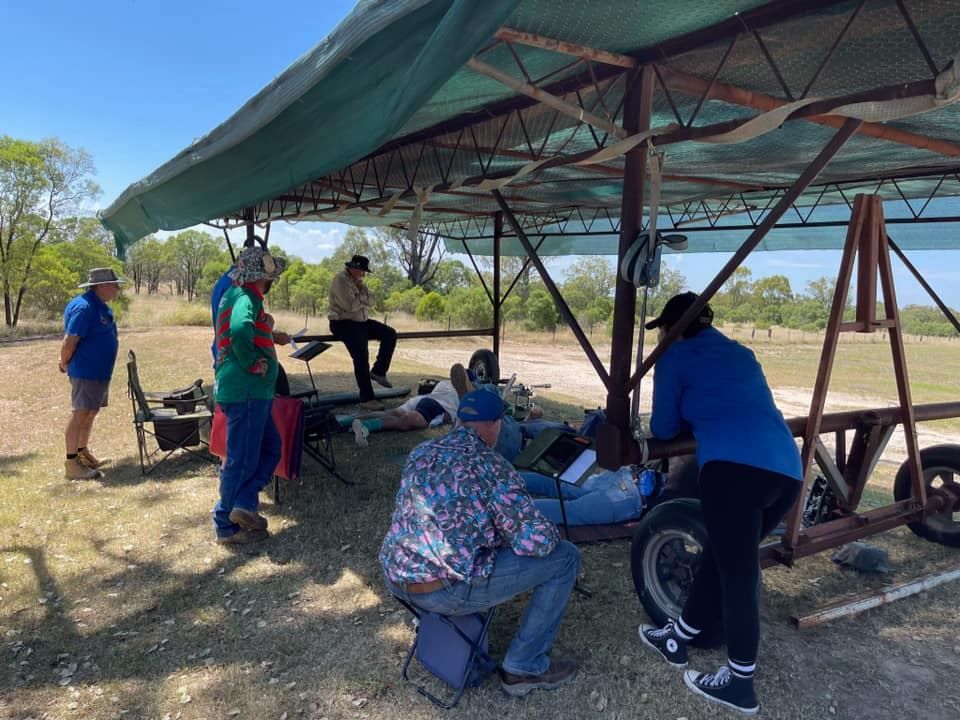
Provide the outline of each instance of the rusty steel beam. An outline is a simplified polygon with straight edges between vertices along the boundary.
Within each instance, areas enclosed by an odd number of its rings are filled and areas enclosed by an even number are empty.
[[[884,407],[823,414],[820,424],[820,433],[823,434],[864,427],[896,425],[902,423],[902,413],[900,407]],[[696,452],[696,443],[692,436],[688,435],[668,440],[647,439],[649,459],[657,459],[692,454]],[[960,417],[960,401],[915,405],[913,409],[915,422],[925,422]],[[795,437],[803,437],[809,418],[804,416],[787,419],[787,425]],[[630,462],[639,462],[639,458],[635,457]]]
[[[887,238],[887,243],[904,265],[929,295],[956,330],[960,334],[960,322],[946,304],[932,288],[923,276],[909,260],[900,248],[888,235]]]
[[[708,81],[697,76],[664,66],[658,66],[659,73],[670,90],[697,96],[706,95],[707,99],[716,99],[736,105],[763,111],[770,111],[785,105],[787,101],[763,93],[751,91],[727,83],[715,82],[711,87]],[[863,123],[857,132],[863,135],[925,150],[951,157],[960,157],[960,145],[950,141],[934,138],[876,123]],[[821,115],[820,105],[812,105],[794,117],[824,126],[838,128],[842,126],[844,117]],[[923,95],[930,90],[932,81],[923,81],[918,87]],[[887,90],[887,96],[906,86],[895,86]],[[854,98],[843,103],[860,101]]]
[[[622,459],[631,445],[629,388],[625,385],[631,371],[637,288],[616,272],[611,346],[610,379],[606,401],[606,421],[598,432],[597,442],[598,460],[602,468],[615,469],[623,465]],[[621,223],[618,241],[618,258],[624,257],[642,228],[647,161],[647,143],[643,143],[626,154],[621,203]],[[646,66],[629,82],[624,100],[623,122],[631,134],[648,130],[651,122],[655,79],[651,66]]]
[[[844,600],[829,604],[812,613],[801,616],[791,616],[792,623],[799,629],[806,629],[820,625],[834,619],[853,616],[870,609],[929,590],[942,584],[960,579],[960,563],[950,568],[914,579],[890,585],[875,591],[869,591]]]
[[[627,134],[625,130],[609,120],[600,117],[530,83],[517,80],[511,76],[473,57],[467,63],[468,67],[478,73],[496,80],[513,91],[537,101],[575,119],[621,138],[625,138]]]
[[[611,383],[610,377],[591,344],[589,339],[583,331],[533,246],[530,242],[516,218],[499,191],[493,189],[492,194],[509,224],[535,266],[548,291],[553,299],[559,313],[577,339],[601,380],[609,390]]]
[[[671,343],[677,339],[713,296],[769,231],[826,166],[832,158],[862,123],[858,120],[848,119],[841,128],[756,228],[728,262],[707,286],[695,302],[645,360],[641,366],[628,381],[627,391],[634,389]]]
[[[714,99],[763,111],[770,111],[782,106],[789,101],[712,79],[708,80],[665,66],[657,65],[658,74],[667,89],[699,97],[701,101]],[[503,28],[496,34],[499,38],[623,68],[636,68],[639,62],[629,55],[607,52],[544,36],[521,32],[510,28]],[[952,157],[960,157],[960,146],[950,141],[930,137],[876,123],[864,123],[858,131],[859,134],[927,150]],[[843,125],[844,118],[814,114],[802,118],[808,121],[837,129]]]

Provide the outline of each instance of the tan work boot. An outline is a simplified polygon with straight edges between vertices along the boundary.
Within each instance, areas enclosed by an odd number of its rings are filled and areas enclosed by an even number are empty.
[[[91,480],[101,478],[102,474],[99,470],[88,467],[82,463],[79,457],[65,460],[65,478],[69,480]]]
[[[110,463],[111,462],[110,458],[97,459],[88,448],[83,448],[82,450],[78,450],[78,460],[85,466],[92,469],[98,469]]]
[[[267,529],[268,525],[267,519],[255,512],[242,508],[235,507],[229,514],[228,518],[232,522],[240,526],[243,530],[250,531],[263,531]]]

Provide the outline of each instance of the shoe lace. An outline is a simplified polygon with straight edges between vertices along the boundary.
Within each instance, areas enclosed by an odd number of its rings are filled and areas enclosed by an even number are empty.
[[[673,621],[669,621],[664,627],[658,629],[652,630],[648,633],[652,638],[659,639],[675,634],[675,626]]]
[[[715,689],[728,685],[731,679],[731,674],[729,670],[726,666],[722,666],[714,674],[702,674],[697,683],[702,686]]]

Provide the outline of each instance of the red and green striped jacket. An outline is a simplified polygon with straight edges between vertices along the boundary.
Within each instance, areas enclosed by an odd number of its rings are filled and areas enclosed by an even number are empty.
[[[218,403],[235,403],[253,399],[273,399],[278,368],[278,363],[271,328],[267,323],[263,307],[263,296],[251,285],[231,287],[223,296],[218,310],[216,328],[217,355],[215,396]],[[258,358],[267,358],[269,368],[264,376],[252,372]]]

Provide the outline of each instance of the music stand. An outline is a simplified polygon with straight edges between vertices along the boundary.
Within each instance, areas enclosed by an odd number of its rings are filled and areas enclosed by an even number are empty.
[[[312,394],[316,395],[318,393],[309,363],[318,355],[329,349],[332,345],[329,343],[321,341],[311,341],[291,353],[289,357],[304,361],[307,368],[313,390]]]

